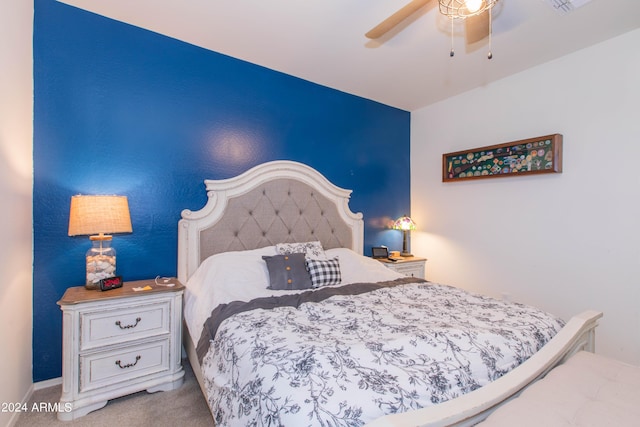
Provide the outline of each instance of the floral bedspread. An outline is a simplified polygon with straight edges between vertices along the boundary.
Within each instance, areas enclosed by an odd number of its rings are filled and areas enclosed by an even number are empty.
[[[360,426],[383,415],[417,409],[442,402],[476,389],[498,378],[524,361],[543,346],[564,325],[563,321],[532,307],[472,294],[456,288],[430,283],[407,283],[401,280],[371,291],[336,295],[320,300],[241,311],[221,321],[202,364],[208,401],[217,426]],[[358,290],[358,284],[342,286]]]

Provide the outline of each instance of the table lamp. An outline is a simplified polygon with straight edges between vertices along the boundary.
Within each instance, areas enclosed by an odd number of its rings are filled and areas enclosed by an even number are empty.
[[[132,229],[127,197],[114,195],[76,195],[71,197],[68,236],[89,235],[93,245],[86,253],[86,277],[85,288],[90,289],[99,289],[100,280],[116,276],[116,251],[111,245],[112,236],[105,233],[131,233]]]
[[[416,225],[412,219],[408,216],[404,216],[399,218],[395,221],[393,225],[393,229],[401,230],[403,233],[403,249],[400,255],[404,257],[409,257],[414,256],[408,251],[407,244],[407,237],[409,230],[416,230]]]

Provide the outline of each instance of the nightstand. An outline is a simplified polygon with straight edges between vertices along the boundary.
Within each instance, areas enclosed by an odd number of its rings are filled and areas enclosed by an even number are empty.
[[[415,277],[425,279],[425,269],[426,259],[417,257],[403,257],[394,262],[383,258],[377,260],[383,263],[388,268],[395,271],[410,277]]]
[[[105,406],[108,400],[144,390],[151,392],[172,390],[182,386],[184,373],[181,363],[182,296],[185,288],[177,279],[172,279],[173,287],[160,286],[152,279],[124,283],[123,287],[107,291],[88,290],[83,286],[69,288],[58,303],[63,313],[63,343],[62,390],[58,419],[65,421],[73,420]],[[136,291],[132,288],[150,286],[152,290]]]

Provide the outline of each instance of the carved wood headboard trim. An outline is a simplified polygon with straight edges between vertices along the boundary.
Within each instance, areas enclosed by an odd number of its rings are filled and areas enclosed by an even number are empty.
[[[291,161],[272,161],[257,166],[235,177],[222,180],[204,180],[208,198],[204,207],[198,211],[182,210],[178,228],[178,278],[185,283],[205,258],[216,253],[234,250],[249,250],[284,242],[321,241],[325,248],[346,247],[363,254],[363,214],[350,211],[349,202],[351,191],[337,187],[316,170],[306,165]]]

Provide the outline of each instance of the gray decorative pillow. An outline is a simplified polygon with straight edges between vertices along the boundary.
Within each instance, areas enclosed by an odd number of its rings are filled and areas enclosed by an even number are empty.
[[[309,273],[306,268],[305,257],[304,253],[294,253],[285,255],[265,256],[261,257],[266,263],[269,274],[270,282],[268,289],[277,290],[293,290],[308,289],[312,287],[312,284]]]
[[[276,249],[277,253],[282,254],[301,253],[305,254],[307,259],[316,259],[327,260],[324,250],[320,241],[310,241],[312,242],[296,243],[282,243],[276,244]]]
[[[341,283],[341,274],[339,261],[338,257],[326,260],[318,260],[308,259],[306,262],[313,288],[317,288],[329,285],[336,285]]]

